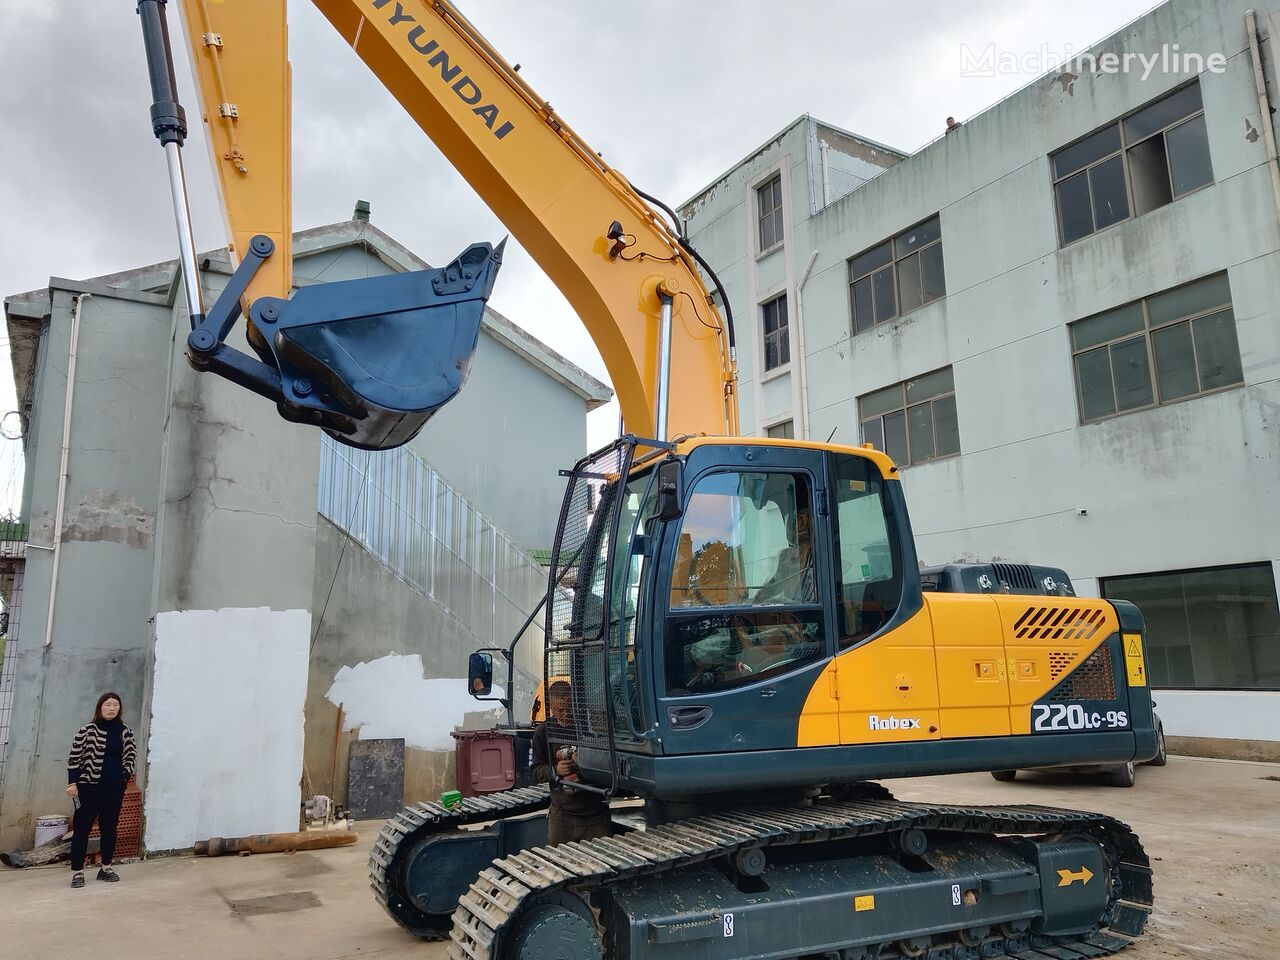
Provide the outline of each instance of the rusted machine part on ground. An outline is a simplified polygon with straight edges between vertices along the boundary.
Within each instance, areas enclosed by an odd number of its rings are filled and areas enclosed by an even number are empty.
[[[228,838],[216,837],[196,842],[193,849],[196,855],[218,856],[241,853],[273,853],[320,849],[355,844],[360,836],[354,831],[335,830],[331,831],[301,831]]]

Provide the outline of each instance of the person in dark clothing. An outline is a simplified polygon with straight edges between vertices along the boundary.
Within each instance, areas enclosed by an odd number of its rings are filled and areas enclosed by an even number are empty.
[[[571,783],[579,779],[575,747],[571,745],[572,703],[570,683],[562,680],[551,684],[547,697],[550,716],[534,733],[532,747],[532,771],[535,781],[551,783],[551,795],[548,816],[548,844],[555,844],[608,836],[612,830],[608,801],[600,794],[563,785],[561,781]]]
[[[76,804],[70,857],[73,871],[72,888],[83,888],[85,881],[83,869],[89,837],[95,820],[99,823],[101,864],[96,879],[113,883],[121,879],[112,867],[118,819],[126,786],[134,770],[136,751],[133,734],[121,718],[122,704],[119,694],[108,692],[99,697],[92,722],[81,727],[74,738],[68,761],[68,784],[66,791]]]

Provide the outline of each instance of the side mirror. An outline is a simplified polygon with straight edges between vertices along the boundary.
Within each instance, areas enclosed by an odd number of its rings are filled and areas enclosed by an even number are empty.
[[[493,666],[492,654],[476,652],[470,655],[468,670],[468,690],[471,696],[478,698],[490,696],[492,688]]]
[[[664,462],[658,466],[657,482],[658,486],[654,518],[664,522],[679,518],[682,514],[683,472],[681,462],[673,459]]]

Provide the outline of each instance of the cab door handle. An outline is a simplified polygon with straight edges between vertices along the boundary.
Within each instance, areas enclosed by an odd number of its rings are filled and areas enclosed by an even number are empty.
[[[704,706],[681,706],[668,708],[668,718],[673,730],[690,730],[702,725],[712,716],[712,707]]]

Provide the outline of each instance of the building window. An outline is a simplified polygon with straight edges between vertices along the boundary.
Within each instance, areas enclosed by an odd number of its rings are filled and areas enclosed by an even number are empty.
[[[904,314],[946,295],[939,216],[935,216],[849,260],[849,277],[854,330],[860,332]]]
[[[1157,208],[1213,182],[1199,82],[1195,82],[1051,155],[1061,245],[1066,245],[1106,227]]]
[[[781,175],[777,174],[765,184],[756,189],[757,197],[760,253],[768,250],[783,242],[783,209]]]
[[[1070,328],[1079,412],[1082,423],[1241,385],[1243,378],[1227,273],[1223,272],[1073,323]]]
[[[794,428],[792,420],[787,420],[770,426],[766,428],[766,434],[768,438],[783,439],[794,439]]]
[[[887,453],[897,464],[916,464],[961,453],[952,368],[948,367],[858,398],[862,440]]]
[[[763,305],[764,368],[766,372],[788,364],[790,359],[787,306],[787,301],[785,293]]]
[[[1280,618],[1273,567],[1269,562],[1176,572],[1105,578],[1099,583],[1103,598],[1133,601],[1140,609],[1147,625],[1146,650],[1148,673],[1153,687],[1280,689]]]

